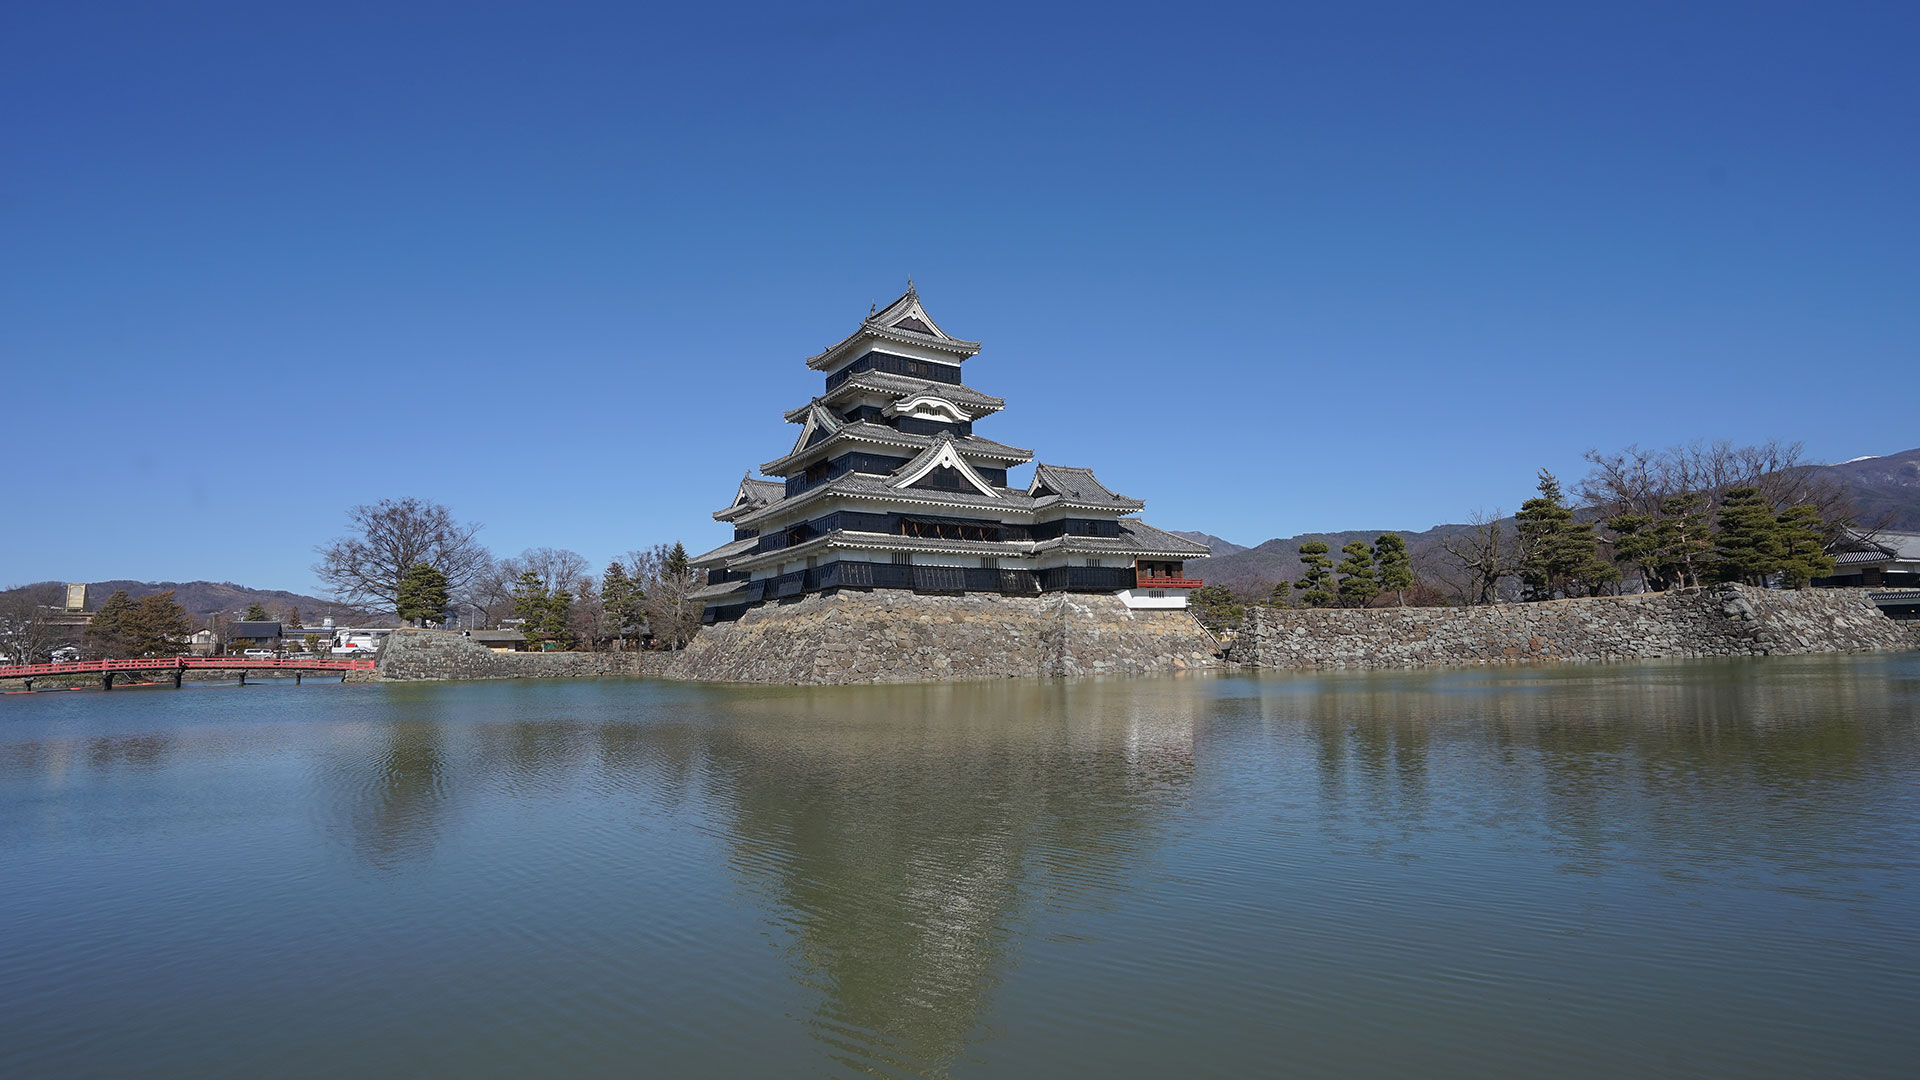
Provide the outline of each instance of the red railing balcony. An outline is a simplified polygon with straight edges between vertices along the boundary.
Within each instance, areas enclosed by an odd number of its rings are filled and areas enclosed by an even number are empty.
[[[1201,587],[1203,583],[1202,579],[1182,577],[1137,575],[1137,588],[1187,589],[1196,589]]]

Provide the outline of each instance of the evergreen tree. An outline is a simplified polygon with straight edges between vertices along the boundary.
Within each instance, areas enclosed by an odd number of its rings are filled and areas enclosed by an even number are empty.
[[[1334,591],[1333,568],[1332,560],[1328,558],[1329,546],[1322,541],[1309,541],[1298,548],[1305,571],[1294,584],[1294,588],[1302,593],[1301,599],[1310,607],[1317,608],[1332,606],[1337,598]]]
[[[568,617],[573,601],[573,595],[564,588],[548,589],[539,573],[529,569],[516,580],[513,592],[514,616],[521,620],[521,631],[526,637],[530,646],[541,650],[570,648],[573,640]]]
[[[125,658],[134,655],[128,652],[129,621],[133,604],[125,590],[115,590],[88,622],[84,635],[90,655],[101,658]]]
[[[663,569],[668,576],[685,578],[690,573],[689,556],[681,542],[676,541],[669,550],[663,562]]]
[[[244,621],[255,622],[270,621],[270,616],[261,604],[255,602],[250,605],[244,616]]]
[[[1712,561],[1714,544],[1712,530],[1706,513],[1707,503],[1704,496],[1695,491],[1667,498],[1661,508],[1671,529],[1671,544],[1668,550],[1668,556],[1682,586],[1699,586]]]
[[[136,602],[130,600],[123,589],[111,595],[89,623],[85,635],[95,655],[107,658],[128,658],[179,655],[185,651],[184,639],[191,631],[184,609],[176,602],[172,591],[155,594]]]
[[[1267,602],[1267,606],[1278,608],[1292,608],[1292,595],[1293,587],[1291,582],[1282,579],[1272,586]]]
[[[1598,595],[1606,584],[1619,578],[1618,570],[1599,557],[1593,524],[1578,522],[1572,509],[1567,505],[1556,477],[1549,470],[1540,470],[1537,497],[1527,500],[1515,517],[1521,551],[1520,571],[1527,600],[1545,600],[1561,596]]]
[[[1362,540],[1348,542],[1341,550],[1345,556],[1337,569],[1341,576],[1338,585],[1338,595],[1342,606],[1365,607],[1379,592],[1378,576],[1375,566],[1373,549]]]
[[[1697,492],[1667,498],[1657,514],[1619,514],[1606,524],[1616,534],[1612,550],[1616,561],[1637,567],[1648,591],[1658,591],[1699,584],[1701,568],[1707,563],[1711,549],[1710,532],[1704,511],[1705,501]]]
[[[610,635],[624,646],[628,638],[636,634],[645,619],[644,604],[645,594],[638,584],[627,572],[623,564],[617,559],[611,562],[602,575],[601,599]]]
[[[185,638],[192,632],[184,609],[174,598],[174,592],[170,590],[146,597],[134,604],[130,612],[130,656],[168,656],[184,654],[187,650]]]
[[[1396,533],[1391,532],[1380,535],[1376,540],[1374,550],[1379,569],[1379,588],[1381,592],[1395,592],[1400,607],[1405,607],[1405,590],[1411,587],[1414,582],[1409,554],[1404,538]]]
[[[1818,508],[1810,504],[1793,506],[1780,514],[1777,520],[1781,548],[1780,571],[1787,586],[1798,589],[1807,587],[1813,578],[1831,575],[1835,568],[1835,560],[1826,554],[1824,525]]]
[[[1198,620],[1208,629],[1216,633],[1230,626],[1237,625],[1244,616],[1244,607],[1236,602],[1231,592],[1221,585],[1207,585],[1193,591],[1189,601],[1191,609]]]
[[[428,563],[418,562],[409,567],[401,580],[396,602],[396,612],[403,621],[416,625],[441,618],[447,609],[449,597],[448,579],[444,573]]]
[[[1729,489],[1722,500],[1716,538],[1716,551],[1720,580],[1765,586],[1768,577],[1782,570],[1786,551],[1780,520],[1758,487],[1745,486]]]
[[[284,628],[292,630],[304,629],[304,625],[297,607],[290,607],[283,621]]]

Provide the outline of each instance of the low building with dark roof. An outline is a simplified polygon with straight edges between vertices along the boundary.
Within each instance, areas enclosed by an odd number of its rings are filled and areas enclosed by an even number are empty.
[[[523,651],[528,640],[523,632],[514,629],[466,630],[464,636],[475,643],[497,652]]]
[[[854,333],[806,361],[825,376],[824,393],[783,415],[800,429],[789,451],[759,467],[770,479],[744,476],[732,502],[712,516],[734,527],[734,538],[693,560],[708,571],[707,584],[694,595],[705,602],[704,622],[727,621],[758,605],[838,589],[898,589],[929,593],[993,592],[1013,596],[1065,591],[1115,594],[1133,608],[1184,608],[1198,581],[1183,574],[1184,561],[1209,555],[1208,547],[1138,521],[1143,502],[1108,489],[1090,469],[1039,463],[1025,487],[1009,486],[1008,470],[1033,461],[1033,452],[978,436],[974,422],[1004,409],[1005,401],[963,385],[960,366],[979,351],[979,343],[949,336],[930,318],[910,282],[906,293],[863,321]]]
[[[269,647],[278,644],[283,632],[282,624],[277,621],[241,621],[230,624],[225,633],[226,639],[230,645],[243,644],[253,647]]]

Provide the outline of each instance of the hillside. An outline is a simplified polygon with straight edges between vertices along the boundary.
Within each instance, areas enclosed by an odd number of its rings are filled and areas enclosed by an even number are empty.
[[[231,617],[245,612],[250,605],[258,603],[272,615],[281,616],[292,610],[297,610],[303,623],[312,626],[329,616],[342,625],[365,625],[371,617],[352,608],[314,597],[282,590],[254,589],[228,582],[143,582],[128,580],[110,580],[88,583],[88,606],[96,608],[115,591],[124,589],[132,600],[171,590],[190,618],[197,621],[215,612]],[[51,599],[62,595],[59,583],[38,583],[19,588],[45,590],[52,585]]]
[[[1920,532],[1920,448],[1895,454],[1865,458],[1819,468],[1840,481],[1846,488],[1856,506],[1856,519],[1864,529],[1885,529],[1902,532]]]
[[[1442,546],[1447,538],[1469,531],[1470,525],[1448,524],[1421,531],[1375,529],[1306,534],[1272,539],[1249,549],[1194,530],[1177,534],[1214,545],[1215,556],[1186,563],[1190,574],[1241,593],[1264,593],[1276,580],[1297,578],[1301,572],[1298,546],[1313,540],[1325,541],[1335,553],[1346,543],[1356,539],[1372,543],[1382,531],[1397,531],[1406,539],[1416,575],[1428,581],[1446,578],[1453,567]],[[1855,503],[1857,520],[1863,528],[1920,532],[1920,448],[1900,453],[1811,468],[1840,482]]]

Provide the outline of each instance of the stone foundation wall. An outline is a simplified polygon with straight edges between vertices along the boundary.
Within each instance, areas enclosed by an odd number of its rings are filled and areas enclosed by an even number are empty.
[[[1868,601],[1862,589],[1780,591],[1725,585],[1668,593],[1462,608],[1290,609],[1252,608],[1229,656],[1233,661],[1271,668],[1346,668],[1610,660],[1900,650],[1914,647],[1911,634]]]
[[[369,681],[393,681],[660,675],[672,654],[661,652],[496,652],[452,632],[402,628],[389,635],[378,654],[377,665]]]
[[[889,590],[849,591],[809,596],[796,603],[755,608],[735,622],[704,627],[666,669],[669,678],[788,684],[880,683],[1094,674],[1139,674],[1218,666],[1216,641],[1185,611],[1130,611],[1116,596],[1059,594],[1039,597],[1004,597],[995,595],[927,596]]]

